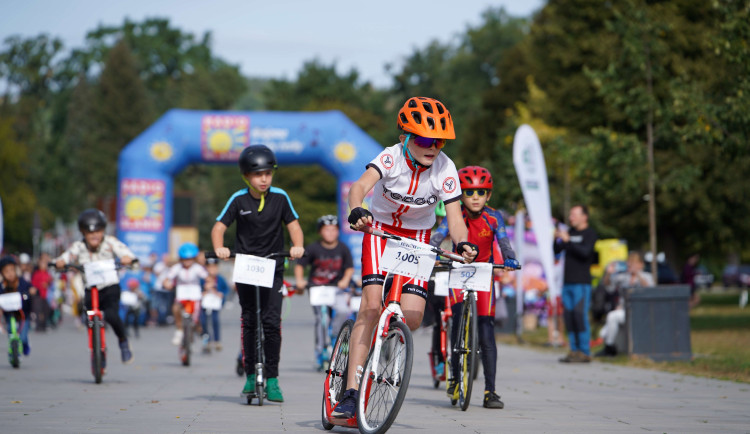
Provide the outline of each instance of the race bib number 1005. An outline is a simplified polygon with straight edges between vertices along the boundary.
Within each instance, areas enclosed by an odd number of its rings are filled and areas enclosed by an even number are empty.
[[[275,260],[263,258],[251,255],[237,254],[236,256],[233,275],[233,282],[269,288],[273,287],[273,283],[275,274],[276,262]]]
[[[406,239],[396,240],[388,239],[380,263],[380,267],[382,270],[409,277],[415,277],[421,280],[428,281],[435,263],[436,254],[430,251],[430,246],[413,240]]]

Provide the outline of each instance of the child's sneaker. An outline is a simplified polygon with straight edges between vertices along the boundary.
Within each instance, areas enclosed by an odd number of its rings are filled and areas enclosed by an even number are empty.
[[[245,385],[241,393],[244,394],[255,394],[255,382],[256,376],[254,373],[247,375]]]
[[[458,387],[458,383],[455,379],[451,379],[448,383],[446,391],[448,396],[452,398],[450,399],[456,400],[459,398]]]
[[[356,412],[356,407],[357,403],[358,393],[359,392],[352,388],[345,391],[341,401],[335,406],[331,413],[331,417],[338,418],[349,419],[353,417]]]
[[[272,377],[273,378],[268,378],[266,388],[267,400],[274,402],[284,402],[283,395],[278,382],[278,378]]]
[[[217,352],[222,350],[222,346],[220,342],[216,341],[215,343],[214,341],[214,348]]]
[[[22,343],[23,347],[23,355],[25,356],[29,356],[30,352],[30,345],[28,342],[24,342]]]
[[[122,362],[125,364],[129,364],[133,362],[134,359],[130,348],[129,343],[126,339],[125,341],[119,343],[119,344],[121,351]]]
[[[172,345],[178,346],[181,344],[183,337],[183,331],[181,330],[176,330],[172,340]]]
[[[485,391],[484,394],[483,407],[493,409],[503,409],[505,404],[501,401],[499,396],[494,392]]]
[[[207,354],[211,352],[210,341],[210,336],[207,334],[203,334],[202,339],[203,353]]]

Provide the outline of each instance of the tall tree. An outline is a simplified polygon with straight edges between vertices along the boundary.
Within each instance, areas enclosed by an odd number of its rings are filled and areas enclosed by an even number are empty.
[[[106,196],[113,196],[116,192],[117,164],[119,152],[154,120],[154,111],[147,96],[146,89],[139,77],[137,66],[126,42],[121,40],[111,51],[101,75],[94,99],[96,103],[94,110],[97,129],[88,140],[81,143],[80,152],[80,161],[85,168],[96,168],[96,170],[86,170],[83,175],[87,189],[89,203]]]

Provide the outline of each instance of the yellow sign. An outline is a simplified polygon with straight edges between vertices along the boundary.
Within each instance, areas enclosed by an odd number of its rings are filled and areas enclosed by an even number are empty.
[[[163,142],[157,142],[153,144],[150,149],[150,153],[152,158],[157,161],[165,161],[171,158],[173,154],[172,148],[170,144],[162,141]]]
[[[355,158],[356,154],[356,148],[351,143],[347,142],[340,142],[335,146],[334,151],[334,155],[336,159],[343,163],[347,163],[351,161]]]

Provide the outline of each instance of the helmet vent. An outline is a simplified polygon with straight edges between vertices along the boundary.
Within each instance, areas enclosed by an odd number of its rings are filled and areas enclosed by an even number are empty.
[[[433,109],[431,104],[428,102],[423,102],[422,105],[425,111],[432,114],[433,113]]]
[[[446,121],[444,117],[440,119],[440,123],[443,130],[447,129],[446,128]]]
[[[400,113],[399,116],[402,123],[407,124],[409,123],[407,118],[404,113]]]
[[[433,130],[435,129],[435,122],[433,117],[429,116],[427,116],[426,119],[426,121],[430,129]]]
[[[444,114],[445,110],[441,103],[436,103],[436,106],[439,114]]]
[[[422,120],[421,113],[417,111],[412,111],[411,114],[413,118],[417,124],[422,124]]]
[[[412,99],[408,101],[408,107],[411,108],[416,108],[417,106],[416,100]]]

